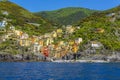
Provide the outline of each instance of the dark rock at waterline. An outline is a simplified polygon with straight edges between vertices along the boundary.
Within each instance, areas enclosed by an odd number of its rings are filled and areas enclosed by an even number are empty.
[[[72,54],[68,54],[62,57],[63,60],[70,60],[77,59],[81,57],[81,54],[77,53],[78,54],[73,53]]]
[[[120,62],[120,52],[113,52],[113,54],[107,57],[108,61],[113,62]]]
[[[120,62],[120,52],[115,52],[111,54],[106,54],[108,55],[104,54],[86,54],[82,52],[81,52],[74,54],[75,53],[71,53],[66,55],[61,58],[63,60],[72,60],[77,59],[92,60],[103,60],[113,62]],[[3,52],[5,53],[1,52],[0,53],[0,61],[7,61],[12,62],[16,61],[14,62],[19,61],[24,61],[22,62],[27,61],[51,61],[51,59],[49,58],[47,58],[41,54],[31,54],[33,53],[25,54],[20,54],[14,55],[10,54]]]
[[[45,57],[43,56],[40,57],[39,55],[27,54],[19,54],[15,55],[7,54],[0,54],[0,61],[45,61]]]

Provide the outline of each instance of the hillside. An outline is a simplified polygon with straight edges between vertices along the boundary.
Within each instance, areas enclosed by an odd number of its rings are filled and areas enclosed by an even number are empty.
[[[16,54],[20,54],[25,53],[25,50],[28,51],[28,47],[29,46],[25,46],[25,44],[30,45],[30,42],[34,41],[33,40],[33,36],[39,36],[43,34],[48,32],[52,32],[54,29],[54,27],[52,27],[51,23],[50,23],[46,20],[45,20],[40,17],[33,15],[32,13],[16,4],[13,3],[8,1],[0,1],[0,54],[11,54],[15,55]],[[32,49],[34,48],[30,47],[29,48],[33,48]],[[30,53],[29,51],[28,53]]]
[[[76,25],[76,26],[80,26],[80,29],[75,32],[73,36],[73,38],[80,37],[82,37],[84,40],[84,42],[82,46],[85,46],[91,41],[101,42],[104,46],[105,49],[115,51],[113,50],[120,51],[120,6],[119,6],[117,7],[116,7],[112,9],[101,12],[95,13],[92,15],[84,19],[79,21]]]
[[[36,35],[47,32],[52,31],[53,28],[52,28],[50,23],[47,21],[43,19],[39,16],[39,17],[32,14],[32,13],[25,9],[11,2],[7,1],[3,2],[2,0],[0,3],[0,20],[1,22],[4,18],[8,19],[9,23],[9,24],[14,26],[18,29],[23,30],[25,32],[26,32],[31,35]],[[3,15],[3,12],[7,12],[8,15]],[[41,26],[36,26],[33,24],[38,24]]]
[[[82,19],[90,15],[96,11],[94,10],[92,10],[84,8],[70,7],[69,8],[65,8],[53,11],[46,11],[34,13],[36,14],[34,15],[41,16],[46,19],[50,20],[52,22],[59,23],[57,24],[67,25],[72,24],[80,20],[81,19]]]

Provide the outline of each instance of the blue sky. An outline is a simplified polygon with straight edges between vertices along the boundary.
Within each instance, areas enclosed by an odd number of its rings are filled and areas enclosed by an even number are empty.
[[[49,10],[54,10],[67,7],[80,7],[92,9],[99,10],[104,10],[112,8],[116,6],[120,5],[120,0],[9,0],[11,1],[18,4],[19,5],[32,12],[45,11],[49,11],[47,10],[51,11]]]

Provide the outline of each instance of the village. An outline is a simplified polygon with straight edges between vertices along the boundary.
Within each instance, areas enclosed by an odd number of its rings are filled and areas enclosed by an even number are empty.
[[[71,25],[67,25],[62,27],[63,28],[58,28],[55,30],[49,33],[46,33],[42,35],[41,34],[38,36],[33,35],[31,36],[25,32],[24,32],[21,30],[16,29],[16,27],[12,25],[8,25],[8,22],[12,20],[5,18],[0,22],[0,33],[5,33],[0,35],[0,43],[4,42],[8,40],[15,42],[11,44],[15,45],[14,44],[18,45],[17,48],[18,48],[22,51],[17,53],[20,54],[22,54],[27,53],[36,55],[47,58],[56,59],[64,59],[69,55],[76,55],[80,50],[80,46],[83,41],[84,41],[82,37],[75,38],[74,40],[72,39],[70,39],[73,34],[76,30],[80,29],[80,26],[75,27]],[[103,47],[102,43],[95,41],[90,41],[88,45],[86,46],[90,46],[85,50],[84,49],[84,54],[86,53],[88,54],[92,53],[96,53],[96,49],[97,51]],[[101,28],[96,28],[95,33],[104,33],[105,30]],[[10,14],[6,11],[2,11],[2,14],[6,16]],[[27,23],[36,26],[40,26],[40,24],[34,23]],[[70,59],[76,59],[74,58],[76,57],[72,58]],[[102,53],[101,51],[100,53]]]
[[[60,37],[58,38],[63,38],[63,34],[64,34],[62,29],[57,29],[57,30],[50,33],[47,33],[43,35],[39,36],[30,36],[26,33],[23,32],[19,30],[16,30],[14,26],[10,26],[8,31],[6,31],[5,27],[7,24],[7,22],[5,20],[1,22],[1,24],[0,31],[3,32],[8,32],[6,33],[3,35],[2,34],[1,41],[3,42],[7,40],[13,40],[17,41],[15,43],[19,44],[19,46],[24,47],[28,47],[28,50],[33,53],[37,55],[41,54],[42,55],[46,56],[46,57],[50,56],[48,57],[62,58],[60,57],[64,56],[69,53],[77,53],[77,52],[79,49],[79,45],[82,41],[82,38],[79,38],[75,40],[67,41],[66,42],[62,40],[61,41],[57,41],[58,39],[56,38]],[[65,36],[65,37],[73,33],[75,29],[75,28],[71,26],[67,26],[65,31],[67,31],[64,33],[69,34]]]
[[[68,54],[75,54],[79,51],[79,47],[80,45],[83,41],[84,40],[80,37],[74,40],[70,39],[70,36],[78,29],[80,29],[79,25],[78,27],[74,27],[71,25],[64,26],[63,28],[59,28],[54,31],[50,33],[45,33],[44,35],[36,36],[34,35],[30,36],[26,33],[20,30],[15,29],[15,26],[11,25],[7,27],[9,28],[7,30],[6,27],[8,24],[8,22],[6,21],[10,20],[5,18],[0,22],[0,32],[4,32],[6,34],[3,34],[0,40],[0,42],[5,42],[7,40],[14,40],[15,42],[15,44],[17,44],[21,47],[26,48],[27,46],[27,50],[25,51],[32,53],[36,55],[40,55],[52,58],[54,58],[58,59],[63,57],[67,55]],[[102,45],[100,43],[92,42],[91,41],[91,46],[94,47],[98,48]],[[5,15],[9,15],[10,14],[6,11],[3,11],[4,16]],[[96,30],[99,32],[103,32],[103,30],[99,29],[100,30]],[[23,51],[22,53],[26,52],[23,50],[22,50]],[[37,23],[31,23],[31,24],[35,24]],[[37,26],[39,25],[35,25]]]

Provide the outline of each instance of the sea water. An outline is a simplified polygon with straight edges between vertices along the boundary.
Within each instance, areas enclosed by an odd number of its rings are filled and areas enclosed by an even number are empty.
[[[0,65],[0,80],[120,80],[120,63],[60,63],[44,62],[1,62]]]

